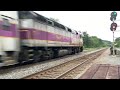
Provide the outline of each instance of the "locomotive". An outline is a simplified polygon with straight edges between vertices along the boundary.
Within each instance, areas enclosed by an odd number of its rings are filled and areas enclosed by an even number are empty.
[[[0,67],[5,66],[13,65],[15,64],[27,62],[31,61],[35,62],[42,61],[43,59],[47,60],[48,59],[55,58],[61,56],[63,56],[69,54],[73,54],[78,53],[83,51],[83,40],[80,32],[74,31],[76,30],[71,30],[70,28],[59,23],[55,21],[41,15],[35,12],[31,11],[0,11]]]

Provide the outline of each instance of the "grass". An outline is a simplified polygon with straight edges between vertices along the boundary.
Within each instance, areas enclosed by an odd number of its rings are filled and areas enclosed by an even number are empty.
[[[89,51],[97,50],[97,48],[84,48],[84,50]]]
[[[84,48],[85,51],[93,51],[104,47],[98,47],[96,48]]]

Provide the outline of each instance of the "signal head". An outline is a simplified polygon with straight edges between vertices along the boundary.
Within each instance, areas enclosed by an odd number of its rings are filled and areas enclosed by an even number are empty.
[[[111,29],[112,32],[114,30],[115,31],[117,27],[117,24],[113,22],[111,25],[110,29]]]
[[[115,16],[116,18],[117,14],[117,11],[116,13],[115,11],[111,13],[111,16]]]
[[[117,12],[112,12],[111,15],[110,19],[111,21],[116,20]]]

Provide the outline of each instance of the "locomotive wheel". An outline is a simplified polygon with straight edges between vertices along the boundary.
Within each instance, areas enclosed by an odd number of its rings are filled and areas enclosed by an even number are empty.
[[[80,48],[78,48],[78,54],[80,52]]]
[[[68,55],[72,55],[72,49],[68,49],[69,51]]]
[[[80,52],[83,52],[83,47],[81,47],[80,50]]]
[[[50,51],[50,59],[54,58],[54,53],[52,49]]]
[[[77,52],[77,48],[75,48],[75,55]]]
[[[77,53],[79,53],[79,49],[77,47],[76,52]]]
[[[73,50],[72,48],[72,54],[75,54],[76,53],[74,48]]]
[[[54,57],[54,53],[52,49],[48,49],[50,50],[46,51],[48,56],[47,58],[48,60],[53,58]]]
[[[38,50],[34,50],[34,58],[33,56],[34,62],[36,62],[40,61],[40,57],[41,55]]]
[[[58,50],[54,50],[53,53],[53,58],[57,58],[58,56]]]
[[[23,48],[21,53],[20,51],[19,59],[19,63],[22,64],[24,60],[25,61],[28,61],[29,59],[29,53],[27,49],[28,48],[24,48]]]
[[[26,61],[30,60],[29,59],[29,54],[28,50],[25,49],[23,55],[23,59]]]
[[[78,48],[78,54],[80,52],[80,48]]]

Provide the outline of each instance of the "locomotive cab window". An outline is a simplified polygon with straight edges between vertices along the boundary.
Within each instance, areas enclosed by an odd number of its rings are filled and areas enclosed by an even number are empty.
[[[3,18],[3,25],[2,23],[3,30],[10,30],[10,23],[8,19]]]

